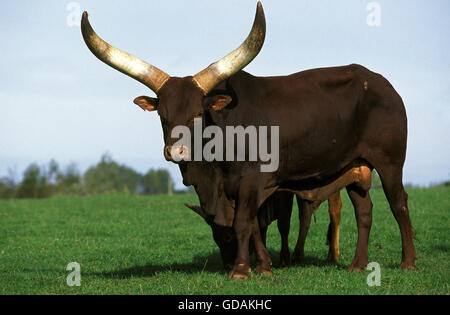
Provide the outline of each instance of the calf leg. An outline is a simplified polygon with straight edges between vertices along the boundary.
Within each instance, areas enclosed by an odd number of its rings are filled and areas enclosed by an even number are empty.
[[[327,238],[327,245],[329,245],[329,251],[327,261],[334,262],[338,262],[339,252],[339,226],[341,217],[342,201],[340,195],[340,191],[338,191],[329,198],[328,201],[330,221],[328,229]]]
[[[280,264],[282,267],[290,265],[291,263],[288,238],[290,229],[290,222],[292,211],[293,198],[293,194],[289,192],[280,192],[278,199],[278,216],[277,225],[281,238]]]
[[[353,261],[348,270],[364,271],[368,263],[368,244],[370,231],[372,223],[372,207],[373,207],[368,190],[363,190],[354,184],[347,187],[347,191],[355,210],[356,222],[357,220],[358,236],[357,247]]]
[[[261,228],[260,226],[260,230],[261,240],[264,246],[266,246],[267,230],[268,227]]]
[[[296,246],[294,251],[293,258],[292,257],[294,263],[299,263],[303,260],[304,256],[304,247],[307,234],[309,230],[311,219],[313,209],[312,204],[308,201],[302,199],[297,196],[297,200],[299,211],[300,227],[298,239]]]

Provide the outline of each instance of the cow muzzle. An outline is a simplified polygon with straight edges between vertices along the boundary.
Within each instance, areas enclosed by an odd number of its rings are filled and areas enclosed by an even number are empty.
[[[178,163],[185,161],[189,161],[190,159],[190,154],[189,149],[187,146],[181,145],[179,146],[165,146],[164,149],[164,156],[166,160],[171,162]]]

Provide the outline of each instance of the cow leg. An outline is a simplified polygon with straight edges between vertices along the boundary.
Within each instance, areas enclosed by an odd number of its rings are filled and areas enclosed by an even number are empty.
[[[272,276],[274,274],[271,270],[272,260],[271,262],[270,256],[262,239],[257,218],[255,218],[253,225],[253,229],[252,238],[255,250],[257,261],[257,265],[255,269],[256,274]]]
[[[384,167],[381,169],[377,170],[380,176],[385,194],[390,205],[391,210],[399,226],[402,240],[402,259],[400,267],[403,269],[418,269],[415,265],[415,261],[418,257],[413,243],[414,233],[413,231],[408,208],[407,203],[408,196],[404,189],[402,181],[402,170],[394,167]]]
[[[268,227],[263,227],[265,228],[260,228],[261,241],[266,248],[266,244],[267,232]]]
[[[356,222],[357,220],[358,236],[357,247],[353,261],[349,268],[350,271],[364,271],[368,263],[368,244],[370,231],[372,223],[372,210],[373,206],[370,198],[369,191],[360,189],[357,185],[353,184],[347,187],[347,191],[355,210]]]
[[[240,191],[238,204],[233,227],[236,233],[238,247],[236,259],[233,267],[229,274],[229,278],[238,279],[248,279],[250,271],[249,248],[250,237],[253,233],[253,226],[255,222],[258,206],[256,197],[257,193],[245,187],[246,185],[241,184],[242,189]]]
[[[252,235],[253,220],[250,220],[249,216],[243,211],[237,211],[234,227],[236,233],[238,245],[237,255],[232,269],[229,274],[229,277],[235,279],[248,279],[250,270],[249,253],[249,244],[251,233]]]
[[[281,267],[288,266],[291,264],[291,259],[290,255],[288,238],[290,229],[290,223],[292,211],[293,199],[293,194],[289,192],[280,192],[278,203],[278,215],[277,226],[281,237],[281,241],[280,262]]]
[[[342,201],[340,195],[340,191],[338,191],[329,198],[328,201],[330,221],[328,229],[327,238],[327,245],[329,245],[329,251],[327,261],[334,262],[338,262],[339,252],[339,226],[340,222],[342,205]]]
[[[300,227],[298,239],[292,258],[294,263],[299,263],[303,260],[304,256],[304,247],[306,239],[307,234],[309,230],[311,219],[313,209],[312,205],[309,201],[301,199],[298,195],[297,200],[299,211]]]

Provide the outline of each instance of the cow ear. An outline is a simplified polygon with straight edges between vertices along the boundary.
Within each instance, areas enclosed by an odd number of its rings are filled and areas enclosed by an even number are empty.
[[[144,111],[153,111],[157,109],[158,104],[158,100],[159,99],[146,96],[140,96],[136,98],[135,98],[133,102],[137,105],[141,107]]]
[[[224,108],[229,105],[232,101],[232,97],[228,95],[223,94],[219,94],[219,95],[210,96],[206,98],[205,105],[206,109],[220,110]]]

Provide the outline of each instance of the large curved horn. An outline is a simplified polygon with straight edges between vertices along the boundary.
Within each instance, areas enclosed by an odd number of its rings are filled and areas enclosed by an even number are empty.
[[[135,57],[112,46],[100,38],[93,30],[89,22],[87,12],[85,11],[82,16],[81,25],[81,29],[84,40],[89,49],[97,58],[119,71],[137,80],[147,86],[157,94],[164,83],[171,77],[161,70]]]
[[[193,79],[196,83],[203,91],[205,95],[211,91],[217,84],[233,75],[251,62],[257,55],[261,49],[264,42],[266,26],[264,13],[262,5],[258,0],[256,13],[253,26],[250,33],[244,42],[236,49],[218,61],[214,63],[194,76]]]

